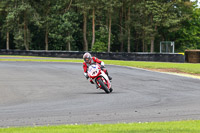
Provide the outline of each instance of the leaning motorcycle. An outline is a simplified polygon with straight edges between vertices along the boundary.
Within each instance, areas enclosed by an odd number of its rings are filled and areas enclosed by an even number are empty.
[[[103,89],[106,93],[109,93],[113,91],[110,80],[109,79],[107,75],[101,68],[101,66],[97,63],[98,64],[94,64],[90,66],[89,65],[88,71],[89,72],[87,72],[90,79],[96,84],[97,88]]]

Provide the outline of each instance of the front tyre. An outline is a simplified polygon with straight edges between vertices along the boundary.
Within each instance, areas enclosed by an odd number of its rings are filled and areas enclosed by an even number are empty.
[[[101,86],[101,90],[102,88],[106,93],[110,93],[109,89],[108,88],[104,83],[102,80],[103,79],[99,79],[98,81]]]
[[[114,89],[110,88],[110,92],[114,91],[112,90]]]

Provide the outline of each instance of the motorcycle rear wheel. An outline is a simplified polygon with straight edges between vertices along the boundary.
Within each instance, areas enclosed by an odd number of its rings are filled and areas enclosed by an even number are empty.
[[[101,86],[101,90],[102,88],[106,93],[110,93],[109,89],[108,88],[104,83],[102,80],[103,79],[99,79],[98,81]]]

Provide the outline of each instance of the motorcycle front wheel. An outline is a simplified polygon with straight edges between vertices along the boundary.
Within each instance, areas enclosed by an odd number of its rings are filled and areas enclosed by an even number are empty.
[[[101,90],[102,88],[106,93],[110,93],[109,89],[108,88],[104,83],[102,80],[103,79],[99,79],[98,81],[101,86]]]

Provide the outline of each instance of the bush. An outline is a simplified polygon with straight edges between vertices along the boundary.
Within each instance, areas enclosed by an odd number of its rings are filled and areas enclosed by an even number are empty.
[[[95,42],[94,47],[93,45],[92,51],[97,52],[106,52],[107,50],[107,44],[103,42]]]

